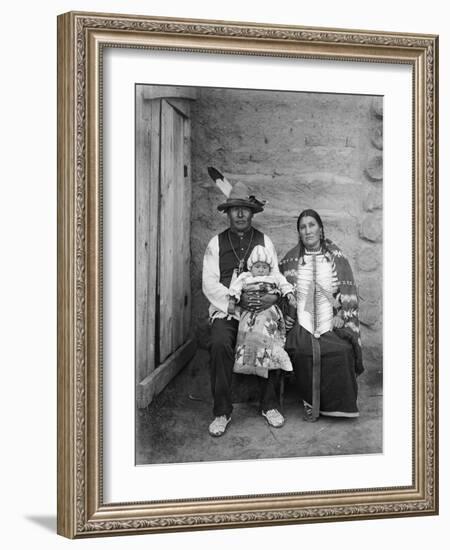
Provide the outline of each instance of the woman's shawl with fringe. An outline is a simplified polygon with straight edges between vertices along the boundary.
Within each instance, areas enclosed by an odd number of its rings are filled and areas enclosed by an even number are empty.
[[[355,352],[356,361],[355,370],[358,375],[363,371],[359,319],[359,303],[357,290],[352,271],[349,263],[340,248],[329,239],[325,239],[324,246],[324,255],[332,264],[332,269],[336,274],[338,281],[338,289],[335,296],[338,311],[341,311],[341,316],[344,322],[344,327],[340,329],[335,328],[334,331],[340,337],[347,339],[351,342]],[[293,286],[297,289],[297,284],[298,264],[301,252],[300,244],[298,244],[288,252],[281,261],[279,266],[280,271]]]

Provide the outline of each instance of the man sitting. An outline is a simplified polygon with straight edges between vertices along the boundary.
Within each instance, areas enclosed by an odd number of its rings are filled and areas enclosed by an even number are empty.
[[[275,269],[278,273],[278,262],[274,247],[270,239],[252,226],[253,214],[263,211],[264,203],[249,195],[249,191],[243,183],[237,183],[233,187],[226,200],[218,206],[218,210],[227,214],[229,226],[226,230],[211,239],[204,254],[202,281],[203,292],[210,303],[209,310],[211,325],[210,369],[214,419],[208,430],[213,437],[223,435],[231,419],[232,408],[231,387],[239,318],[239,309],[233,314],[228,313],[229,299],[229,286],[246,267],[248,257],[256,245],[260,245],[269,250],[274,259]],[[281,427],[284,423],[284,418],[278,410],[279,400],[276,390],[279,374],[279,370],[272,370],[267,378],[261,379],[261,412],[271,427]],[[244,292],[239,303],[241,308],[258,312],[270,307],[279,299],[276,295],[268,293],[251,297]],[[218,171],[209,174],[218,177],[223,177]]]

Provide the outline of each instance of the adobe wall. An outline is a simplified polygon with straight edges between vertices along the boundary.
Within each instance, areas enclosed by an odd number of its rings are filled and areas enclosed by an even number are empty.
[[[232,182],[243,181],[256,196],[268,201],[265,211],[254,218],[254,225],[269,235],[274,243],[280,259],[296,242],[296,219],[301,210],[310,207],[318,211],[323,220],[326,235],[339,245],[350,260],[359,289],[363,346],[366,362],[370,369],[369,376],[378,378],[381,372],[382,350],[382,206],[382,98],[370,96],[215,89],[200,88],[192,105],[192,184],[193,188],[191,238],[192,266],[193,325],[199,337],[200,345],[207,342],[207,303],[201,292],[201,269],[203,253],[210,238],[227,227],[227,217],[217,211],[217,206],[224,198],[209,177],[206,166],[215,166]]]

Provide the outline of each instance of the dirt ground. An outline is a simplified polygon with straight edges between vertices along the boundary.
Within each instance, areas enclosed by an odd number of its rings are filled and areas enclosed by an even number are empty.
[[[286,420],[282,428],[271,428],[258,410],[258,381],[256,377],[246,377],[241,385],[237,374],[233,387],[233,410],[232,419],[225,434],[219,438],[210,437],[208,427],[212,419],[212,401],[210,391],[208,365],[208,352],[199,349],[193,360],[153,401],[147,408],[136,411],[136,464],[152,464],[255,459],[336,455],[369,454],[382,453],[382,389],[380,383],[374,383],[369,374],[374,368],[369,369],[359,378],[359,401],[360,417],[355,419],[322,417],[315,423],[304,422],[302,410],[296,398],[292,381],[286,379],[283,402],[283,410]]]

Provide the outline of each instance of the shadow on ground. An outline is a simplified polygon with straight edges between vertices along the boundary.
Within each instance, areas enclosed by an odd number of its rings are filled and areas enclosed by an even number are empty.
[[[39,516],[36,515],[32,516],[27,516],[26,518],[27,520],[40,526],[44,529],[51,532],[56,533],[57,529],[57,520],[56,516],[43,516],[45,515]]]
[[[365,373],[359,380],[359,398],[360,418],[346,419],[321,417],[315,424],[303,421],[301,408],[296,398],[293,383],[287,380],[284,393],[283,408],[286,419],[285,425],[278,429],[270,428],[258,409],[258,378],[245,376],[245,383],[241,384],[237,375],[233,383],[234,391],[232,420],[224,436],[215,439],[208,434],[208,426],[212,419],[212,403],[210,391],[208,365],[208,352],[199,349],[193,360],[146,409],[139,409],[136,413],[136,464],[174,463],[272,458],[382,453],[382,397],[380,384],[368,384],[364,381]]]

